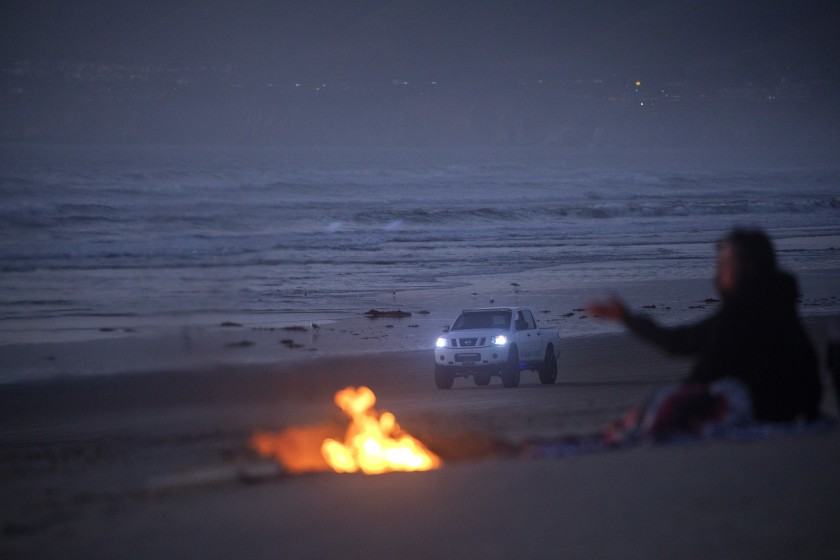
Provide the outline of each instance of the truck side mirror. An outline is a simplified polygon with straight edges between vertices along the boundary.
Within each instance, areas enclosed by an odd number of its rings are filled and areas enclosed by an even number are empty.
[[[443,332],[446,333],[448,333],[450,331],[450,327],[449,325],[445,325],[443,328]]]

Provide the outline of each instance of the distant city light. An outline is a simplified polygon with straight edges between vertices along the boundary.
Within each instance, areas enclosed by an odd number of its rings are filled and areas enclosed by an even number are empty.
[[[641,86],[641,81],[636,81],[635,84],[636,87]]]

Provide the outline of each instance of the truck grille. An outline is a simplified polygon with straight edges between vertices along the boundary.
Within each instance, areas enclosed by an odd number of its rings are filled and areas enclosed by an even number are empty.
[[[479,338],[468,338],[452,339],[453,347],[472,347],[483,346],[485,343],[486,339],[485,337]]]

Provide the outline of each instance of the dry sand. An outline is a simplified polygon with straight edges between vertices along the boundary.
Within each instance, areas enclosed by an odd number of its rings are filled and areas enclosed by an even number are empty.
[[[517,453],[525,442],[593,433],[660,384],[681,378],[688,367],[622,334],[564,339],[557,384],[542,387],[535,373],[524,373],[520,389],[503,389],[497,379],[487,388],[460,379],[450,392],[433,388],[431,351],[322,357],[272,364],[244,363],[149,373],[71,378],[0,386],[0,501],[2,508],[1,558],[634,558],[836,558],[840,545],[840,438],[838,430],[745,442],[717,441],[676,446],[650,445],[559,459],[532,459]],[[247,448],[248,437],[255,431],[344,420],[332,403],[333,392],[349,385],[369,385],[379,397],[378,409],[394,412],[402,426],[442,455],[447,463],[439,471],[372,476],[327,474],[280,475]],[[829,385],[823,407],[830,416],[838,411]],[[72,345],[48,349],[60,361]]]

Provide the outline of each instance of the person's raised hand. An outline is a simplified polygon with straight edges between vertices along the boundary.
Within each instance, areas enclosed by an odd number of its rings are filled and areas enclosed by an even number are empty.
[[[601,318],[618,321],[623,321],[626,315],[626,309],[622,301],[615,296],[611,296],[610,298],[604,301],[596,302],[591,302],[587,305],[586,309],[589,314],[599,318]]]

